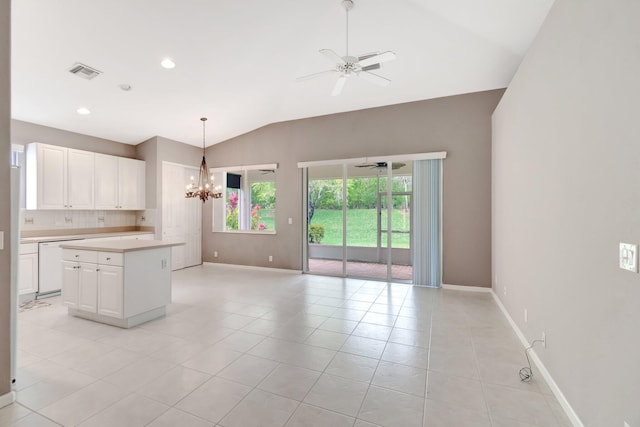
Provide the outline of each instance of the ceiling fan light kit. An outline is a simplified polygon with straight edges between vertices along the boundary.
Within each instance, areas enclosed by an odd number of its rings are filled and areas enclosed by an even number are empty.
[[[346,56],[341,56],[331,49],[320,49],[320,53],[336,64],[335,68],[317,73],[300,77],[296,79],[299,82],[326,75],[338,75],[338,77],[331,94],[333,96],[340,95],[348,77],[355,76],[360,77],[369,82],[382,86],[387,86],[391,80],[373,73],[370,71],[380,69],[383,62],[394,60],[396,57],[395,53],[390,51],[370,53],[358,56],[353,56],[349,55],[349,12],[353,9],[354,5],[353,0],[341,0],[341,3],[346,12]]]

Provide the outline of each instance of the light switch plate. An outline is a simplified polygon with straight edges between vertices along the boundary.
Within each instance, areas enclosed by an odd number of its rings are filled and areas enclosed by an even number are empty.
[[[0,250],[3,250],[4,248],[4,231],[0,231]]]
[[[619,254],[619,268],[637,273],[638,271],[638,261],[637,244],[620,243]]]

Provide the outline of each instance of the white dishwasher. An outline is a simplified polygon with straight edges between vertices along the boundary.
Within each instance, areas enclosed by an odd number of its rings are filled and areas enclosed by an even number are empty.
[[[83,239],[78,239],[74,240],[64,240],[39,243],[39,286],[37,298],[52,296],[56,295],[61,291],[62,279],[62,250],[60,247],[61,244],[78,241]]]

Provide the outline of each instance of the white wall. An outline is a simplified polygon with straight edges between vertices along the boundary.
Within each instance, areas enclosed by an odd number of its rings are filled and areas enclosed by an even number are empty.
[[[640,244],[640,5],[637,0],[557,0],[539,34],[493,115],[492,221],[494,289],[530,341],[547,332],[548,347],[537,352],[585,426],[621,427],[625,419],[631,427],[640,426],[640,275],[618,269],[618,245],[620,241]],[[529,314],[528,324],[524,322],[524,308]]]
[[[10,129],[10,109],[11,101],[10,78],[10,38],[11,30],[10,13],[11,0],[0,0],[0,166],[0,230],[4,231],[4,249],[0,251],[0,399],[11,391],[10,352],[10,277],[11,273],[10,260],[10,240],[12,231],[10,227],[10,152],[11,148]]]

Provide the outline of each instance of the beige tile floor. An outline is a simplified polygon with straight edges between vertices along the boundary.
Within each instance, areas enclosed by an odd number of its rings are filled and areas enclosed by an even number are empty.
[[[347,276],[351,277],[368,278],[379,280],[386,280],[387,276],[387,264],[350,261],[347,264]],[[317,259],[309,258],[308,262],[309,266],[309,271],[313,274],[317,274],[337,276],[342,276],[343,266],[341,261],[337,260]],[[411,281],[413,272],[412,266],[408,265],[401,265],[393,264],[391,268],[391,276],[394,281]]]
[[[174,272],[173,299],[166,317],[129,330],[116,328],[68,316],[58,297],[50,300],[52,305],[19,314],[17,402],[0,410],[0,426],[222,426],[226,427],[281,426],[431,427],[436,426],[570,426],[559,405],[539,376],[531,383],[520,383],[517,372],[525,363],[522,348],[490,294],[420,288],[407,285],[206,265]]]

